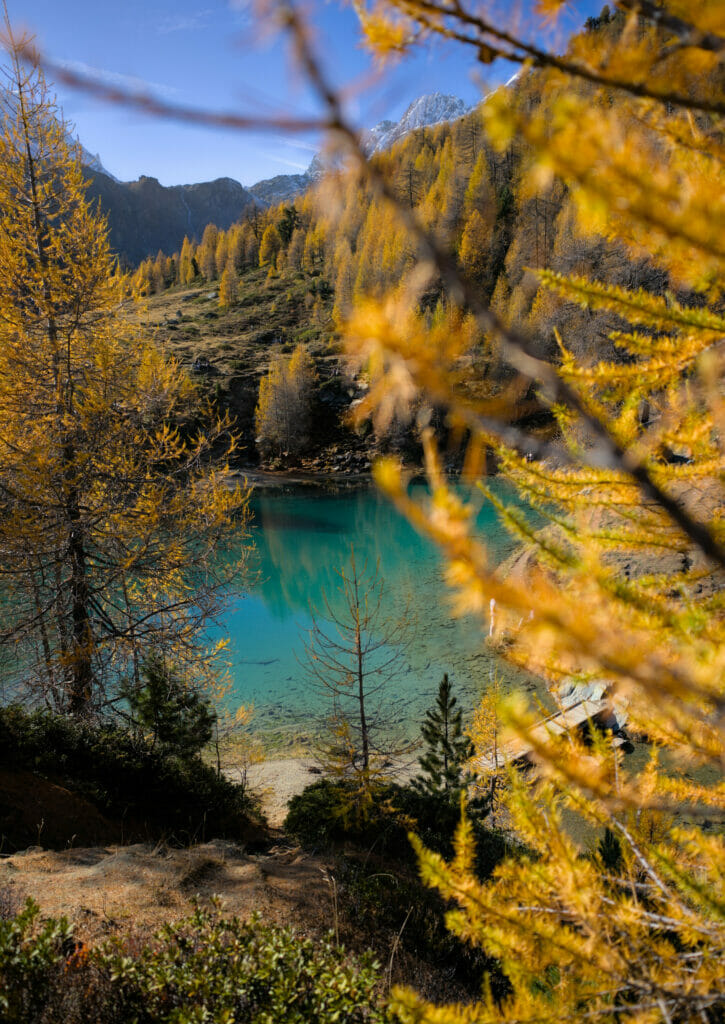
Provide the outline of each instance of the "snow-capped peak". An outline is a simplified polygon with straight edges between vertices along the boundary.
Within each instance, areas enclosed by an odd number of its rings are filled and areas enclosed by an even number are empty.
[[[387,120],[382,121],[366,133],[364,140],[369,153],[377,152],[388,148],[409,132],[420,128],[454,120],[462,116],[470,109],[460,98],[436,92],[419,97],[410,104],[398,122]]]

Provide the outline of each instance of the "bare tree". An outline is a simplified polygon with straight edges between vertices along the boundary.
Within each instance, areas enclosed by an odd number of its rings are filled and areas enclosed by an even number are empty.
[[[318,743],[322,764],[328,774],[341,780],[352,781],[357,810],[363,812],[369,804],[375,784],[388,775],[398,759],[411,751],[414,744],[405,742],[393,724],[385,702],[386,687],[401,673],[412,638],[412,622],[407,609],[396,619],[387,618],[384,608],[385,587],[377,563],[373,569],[366,562],[359,567],[352,546],[348,566],[337,569],[339,580],[336,598],[323,592],[323,614],[313,608],[313,621],[305,646],[305,667],[313,681],[330,700],[332,709],[326,720],[325,733]]]

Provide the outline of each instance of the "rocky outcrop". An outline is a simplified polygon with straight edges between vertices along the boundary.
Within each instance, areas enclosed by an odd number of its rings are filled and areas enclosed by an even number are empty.
[[[249,191],[256,200],[263,206],[271,206],[287,201],[304,192],[315,182],[309,171],[299,174],[278,175],[272,178],[263,180],[251,186]]]
[[[120,183],[103,173],[88,171],[89,198],[99,201],[102,211],[108,216],[111,248],[129,265],[136,265],[148,256],[155,256],[159,249],[168,254],[179,251],[185,235],[200,239],[207,224],[213,223],[222,229],[227,229],[251,210],[256,201],[254,196],[233,179],[225,178],[198,184],[164,187],[155,178],[143,176],[136,181]]]
[[[461,99],[451,95],[445,95],[438,92],[421,96],[410,104],[399,121],[384,120],[364,135],[364,144],[370,154],[388,149],[404,136],[417,129],[455,120],[462,116],[470,109]]]

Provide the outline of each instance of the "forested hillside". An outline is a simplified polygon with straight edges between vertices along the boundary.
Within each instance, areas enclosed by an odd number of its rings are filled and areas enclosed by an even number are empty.
[[[531,151],[520,135],[495,149],[485,129],[492,110],[499,101],[529,117],[538,112],[543,118],[558,96],[541,73],[527,72],[484,104],[455,121],[411,132],[391,149],[373,157],[401,202],[412,208],[479,288],[480,296],[507,325],[531,333],[538,356],[558,360],[557,332],[565,333],[573,356],[589,361],[605,357],[623,358],[607,336],[621,323],[611,312],[586,310],[545,290],[535,272],[543,268],[661,295],[670,286],[667,274],[600,233],[582,233],[568,190],[555,175],[546,181],[530,175]],[[240,337],[250,337],[245,325],[233,316],[242,301],[248,308],[255,294],[262,309],[274,305],[251,361],[249,351],[235,351],[234,328],[225,330],[228,359],[246,360],[258,379],[265,360],[286,345],[314,340],[316,357],[323,381],[337,373],[329,362],[340,328],[356,304],[381,297],[416,264],[416,248],[387,201],[376,194],[352,169],[332,175],[294,202],[254,212],[227,230],[209,224],[200,240],[187,237],[181,251],[144,261],[130,279],[129,290],[136,297],[149,297],[167,290],[212,285],[219,288],[217,317],[236,320]],[[473,393],[498,392],[507,379],[493,342],[452,305],[441,284],[431,284],[419,308],[427,326],[445,331],[452,327],[466,337],[466,380]],[[603,45],[622,31],[623,17],[613,15],[591,21],[582,38],[601,36]],[[545,416],[529,395],[519,395],[512,408],[512,418]],[[186,357],[206,354],[204,323]],[[349,387],[338,401],[339,412],[361,393]],[[174,344],[184,335],[183,324],[174,325]],[[586,95],[587,85],[574,86]]]

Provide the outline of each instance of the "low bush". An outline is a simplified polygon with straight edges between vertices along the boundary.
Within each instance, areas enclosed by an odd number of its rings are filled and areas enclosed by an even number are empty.
[[[190,919],[164,928],[155,936],[155,941],[135,958],[127,956],[123,948],[101,954],[101,961],[116,983],[124,1019],[145,1024],[205,1020],[229,1020],[239,1024],[327,1024],[338,1021],[348,1024],[376,1024],[386,1019],[374,992],[378,981],[377,966],[369,954],[355,961],[329,939],[316,942],[296,936],[291,929],[265,925],[257,917],[245,923],[234,917],[230,920],[198,909]]]
[[[124,822],[129,836],[157,838],[162,836],[180,842],[203,839],[207,836],[242,838],[248,825],[249,804],[243,788],[220,776],[198,756],[180,759],[167,747],[152,744],[142,737],[114,724],[86,723],[45,712],[28,712],[18,706],[0,707],[0,765],[16,770],[24,769],[62,783],[88,799],[107,817]]]
[[[452,839],[460,817],[460,809],[443,796],[419,791],[411,787],[392,784],[378,786],[372,811],[363,823],[344,813],[350,805],[350,789],[345,783],[323,779],[313,784],[291,800],[284,828],[307,848],[343,850],[336,867],[341,916],[350,923],[355,938],[384,952],[397,945],[417,960],[435,967],[472,995],[478,995],[485,975],[493,998],[501,1001],[511,989],[496,960],[456,939],[446,927],[446,905],[439,895],[419,882],[415,855],[408,834],[415,831],[427,847],[447,858],[453,857]],[[477,844],[477,873],[481,879],[488,878],[504,856],[517,850],[502,833],[487,828],[480,817],[471,816]]]
[[[109,1024],[192,1024],[202,1021],[231,1021],[242,1024],[382,1024],[387,1018],[378,990],[378,967],[370,955],[354,959],[329,939],[317,943],[297,936],[292,930],[265,925],[257,918],[245,923],[236,918],[226,919],[216,910],[197,910],[191,917],[160,929],[149,944],[138,950],[117,939],[91,951],[76,946],[66,920],[38,922],[38,907],[30,902],[17,918],[0,925],[0,1020],[5,1024],[84,1024],[93,1019]]]
[[[286,831],[308,849],[325,849],[339,844],[348,843],[382,857],[413,865],[415,858],[408,836],[411,831],[416,833],[427,847],[450,859],[453,853],[452,839],[460,817],[460,808],[445,799],[393,783],[378,786],[372,811],[364,821],[360,822],[346,815],[345,811],[349,804],[349,787],[346,783],[324,779],[309,786],[300,794],[291,799],[284,827]],[[473,824],[477,847],[477,869],[480,878],[487,878],[512,846],[502,833],[487,828],[481,820],[474,817]]]
[[[0,921],[0,1022],[28,1022],[36,1020],[50,999],[65,961],[65,950],[69,948],[72,931],[66,918],[44,922],[41,926],[37,926],[39,907],[29,899],[17,916]]]

